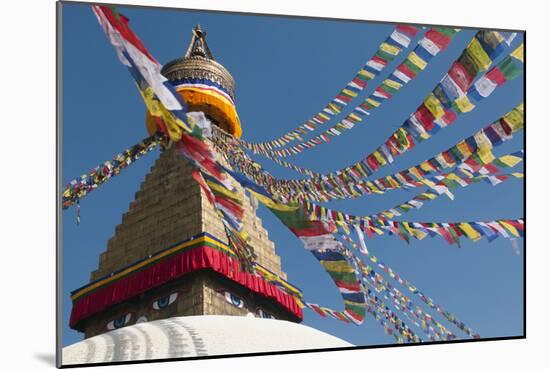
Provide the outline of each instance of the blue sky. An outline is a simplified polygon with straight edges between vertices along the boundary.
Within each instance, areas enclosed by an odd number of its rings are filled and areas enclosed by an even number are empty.
[[[252,142],[268,140],[286,133],[315,114],[344,86],[390,33],[393,25],[375,23],[132,8],[120,7],[120,11],[130,18],[132,28],[161,64],[183,55],[190,39],[191,28],[198,23],[208,32],[207,40],[216,60],[225,65],[235,78],[237,107],[243,126],[243,138]],[[129,73],[120,63],[88,5],[63,4],[63,64],[61,149],[62,153],[62,185],[145,137],[145,108]],[[406,243],[394,237],[382,236],[368,242],[369,250],[484,337],[521,335],[523,331],[523,240],[519,240],[520,256],[515,253],[509,240],[498,239],[493,242],[463,240],[461,248],[448,245],[441,237]],[[97,267],[98,258],[132,200],[141,182],[158,155],[156,150],[137,162],[117,177],[93,192],[81,202],[81,225],[76,225],[74,208],[62,212],[62,287],[63,346],[82,340],[82,335],[67,326],[71,307],[69,292],[89,282],[90,273]],[[436,57],[422,74],[350,132],[335,139],[330,143],[291,158],[291,162],[322,172],[328,172],[356,162],[379,146],[415,109],[438,82],[474,34],[476,30],[462,30],[447,50]],[[454,221],[523,217],[523,182],[510,180],[496,187],[483,183],[456,190],[454,202],[444,196],[402,216],[403,221]],[[519,77],[498,90],[474,110],[377,173],[373,178],[410,167],[471,135],[520,103],[523,98],[523,80]],[[306,300],[336,309],[343,308],[338,291],[316,260],[289,231],[266,208],[260,208],[259,215],[276,246],[289,281],[303,289]],[[394,342],[369,315],[363,325],[355,326],[319,316],[306,309],[304,323],[361,346]],[[406,201],[419,191],[395,190],[383,195],[370,195],[359,199],[331,202],[330,207],[356,214],[372,214]],[[495,150],[496,155],[511,153],[524,147],[522,132]],[[299,178],[297,174],[257,157],[270,172],[278,177]],[[362,92],[365,97],[402,60],[401,56]],[[427,307],[425,311],[443,323],[445,319]],[[519,35],[512,47],[522,41]]]

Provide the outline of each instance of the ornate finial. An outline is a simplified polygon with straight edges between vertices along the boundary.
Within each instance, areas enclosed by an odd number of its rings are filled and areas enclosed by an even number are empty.
[[[241,136],[242,130],[237,112],[235,107],[234,82],[233,78],[226,68],[214,59],[206,41],[206,32],[198,25],[192,29],[192,37],[189,45],[183,57],[170,61],[163,66],[161,73],[168,79],[173,82],[177,90],[191,108],[202,111],[210,116],[223,129],[237,137]],[[207,89],[205,93],[205,84]]]
[[[185,54],[184,58],[189,58],[197,56],[214,60],[213,56],[210,50],[206,41],[206,37],[207,33],[203,31],[199,24],[193,28],[192,33],[192,38],[188,48]]]

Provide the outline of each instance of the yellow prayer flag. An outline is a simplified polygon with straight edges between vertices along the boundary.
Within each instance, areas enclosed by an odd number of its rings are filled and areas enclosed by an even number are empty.
[[[459,142],[456,146],[460,153],[464,155],[466,157],[470,156],[472,152],[471,151],[467,143],[463,140],[464,141]]]
[[[474,135],[474,138],[478,147],[478,150],[488,150],[492,149],[493,146],[491,142],[488,138],[483,131],[480,131]]]
[[[524,173],[518,172],[513,172],[515,173],[511,173],[511,175],[517,178],[522,178],[524,177]]]
[[[522,42],[521,45],[516,48],[510,55],[523,63],[524,61],[524,45]]]
[[[500,162],[502,162],[503,163],[509,167],[513,167],[519,163],[522,162],[523,159],[521,157],[517,157],[512,155],[507,155],[499,157]]]
[[[390,184],[393,187],[391,188],[396,188],[400,187],[399,181],[398,183],[392,176],[387,176],[386,179]]]
[[[355,186],[350,186],[349,189],[352,194],[357,197],[361,196],[361,192],[360,194],[355,188]]]
[[[413,51],[414,52],[409,53],[407,59],[421,70],[425,69],[427,62],[422,59]]]
[[[299,141],[303,141],[303,140],[300,134],[296,132],[294,133],[293,134],[293,138],[299,140]]]
[[[157,127],[153,120],[153,117],[158,117],[162,119],[165,124],[170,140],[176,142],[180,140],[182,136],[181,128],[187,127],[183,123],[180,127],[172,113],[165,109],[161,103],[158,100],[154,99],[154,93],[151,87],[149,87],[144,90],[138,89],[150,114],[146,119],[146,125],[152,127]]]
[[[357,163],[354,167],[361,173],[363,177],[366,177],[367,176],[366,172],[365,172],[360,164],[361,163]]]
[[[428,179],[421,179],[420,182],[430,187],[436,186],[434,185],[436,184],[432,181]]]
[[[495,37],[497,39],[498,43],[502,43],[504,40],[503,36],[497,31],[493,31],[492,33],[491,31],[491,36]]]
[[[242,200],[238,194],[229,190],[223,186],[208,180],[206,180],[206,182],[211,189],[220,193],[236,202],[240,203],[243,201]]]
[[[332,110],[338,113],[342,112],[341,111],[341,108],[337,105],[333,103],[329,103],[327,106]]]
[[[423,179],[424,176],[419,171],[416,167],[413,167],[409,169],[409,173],[413,174],[416,177],[420,180]]]
[[[452,172],[448,174],[447,174],[446,178],[450,180],[454,181],[462,185],[465,183],[463,179],[456,175],[456,174]]]
[[[346,88],[345,88],[341,91],[347,95],[354,97],[358,96],[357,95],[357,93],[353,91]]]
[[[376,187],[372,181],[368,181],[364,184],[366,184],[366,186],[374,192],[379,191],[377,192],[381,191]]]
[[[400,49],[395,46],[389,44],[385,42],[380,45],[380,50],[381,50],[394,56],[398,55],[400,51]]]
[[[466,223],[458,223],[458,227],[465,233],[468,238],[474,241],[480,240],[481,236],[470,224]]]
[[[332,261],[322,260],[320,262],[326,270],[336,272],[354,272],[354,269],[344,260]]]
[[[474,109],[475,107],[468,98],[466,95],[455,100],[455,103],[460,111],[464,113],[464,112],[468,112]]]
[[[478,70],[484,70],[488,69],[492,62],[491,58],[487,54],[481,45],[477,38],[473,38],[467,48],[467,52],[471,57],[472,61],[476,64]]]
[[[377,149],[376,151],[373,152],[373,155],[376,159],[380,165],[382,165],[386,164],[386,160],[385,159],[380,153]]]
[[[412,234],[413,234],[412,228],[410,227],[408,222],[401,222],[401,223],[407,232],[407,233]]]
[[[421,194],[423,195],[422,196],[427,198],[430,199],[434,199],[438,196],[436,194],[429,192],[425,192]]]
[[[396,81],[388,79],[387,79],[383,81],[383,83],[391,88],[399,90],[403,85],[400,83],[399,83]]]
[[[374,74],[370,72],[363,69],[361,69],[358,74],[369,79],[373,79],[375,76]]]
[[[417,229],[413,229],[412,228],[413,234],[417,239],[422,240],[427,236],[427,233]]]
[[[436,120],[439,119],[444,116],[445,112],[441,103],[433,94],[434,93],[430,93],[430,95],[424,100],[424,104],[428,110],[432,113]]]
[[[510,233],[516,237],[521,237],[516,229],[516,228],[509,224],[505,221],[498,221],[499,225],[500,224],[507,229]]]
[[[471,172],[463,168],[460,168],[460,172],[463,173],[461,174],[469,178],[473,178],[474,176]]]
[[[376,107],[378,107],[381,103],[370,98],[367,98],[365,101],[370,104]]]
[[[478,155],[484,164],[488,164],[492,162],[495,158],[491,150],[478,150]]]
[[[420,164],[421,169],[422,169],[427,172],[429,172],[433,171],[433,167],[432,166],[428,161],[425,161]]]
[[[356,121],[360,121],[362,120],[361,116],[357,115],[357,114],[353,112],[348,115],[348,116],[354,120]]]
[[[519,107],[504,115],[503,118],[511,127],[513,132],[515,132],[523,128],[524,124],[524,116],[523,105],[522,103]]]
[[[288,212],[297,210],[298,206],[289,205],[276,202],[270,198],[266,196],[253,191],[249,189],[249,192],[254,196],[263,204],[267,207],[275,210],[282,211],[288,211]]]
[[[326,218],[326,208],[322,207],[320,207],[321,219],[321,220],[325,220]]]

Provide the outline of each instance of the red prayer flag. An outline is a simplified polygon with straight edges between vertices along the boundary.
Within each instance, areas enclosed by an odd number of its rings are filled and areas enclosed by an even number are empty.
[[[451,38],[433,29],[431,29],[426,32],[425,37],[431,41],[439,47],[439,49],[444,50],[448,45],[451,41]]]
[[[457,114],[452,110],[446,110],[444,115],[443,115],[441,119],[445,124],[449,125],[453,123],[457,118]]]
[[[448,73],[449,75],[461,90],[466,93],[468,89],[474,78],[474,76],[471,76],[463,65],[455,61],[452,66]]]
[[[367,164],[371,170],[375,171],[379,168],[379,164],[374,155],[371,154],[366,158]]]
[[[388,62],[384,59],[375,55],[375,56],[372,57],[371,60],[378,63],[383,64],[381,65],[386,66]]]
[[[431,131],[433,128],[433,122],[435,118],[428,108],[423,104],[419,106],[419,107],[414,114],[414,117],[422,124],[423,128],[427,131]]]
[[[360,86],[361,88],[365,88],[367,85],[367,83],[359,78],[355,77],[352,81],[356,84]]]
[[[492,68],[486,75],[487,78],[493,82],[498,85],[500,85],[504,84],[507,80],[503,73],[497,68]]]
[[[379,86],[374,90],[379,94],[389,99],[393,96],[388,92],[383,89]]]
[[[416,76],[416,73],[410,69],[407,65],[403,64],[402,64],[397,67],[397,68],[400,72],[404,74],[408,77],[412,79],[413,78]]]
[[[418,32],[418,28],[410,25],[398,25],[396,28],[398,32],[400,32],[408,35],[412,37],[416,36],[416,35]]]
[[[129,19],[113,10],[111,7],[105,6],[94,6],[94,9],[103,13],[113,28],[120,33],[120,35],[134,46],[141,52],[145,55],[152,61],[157,64],[159,64],[155,59],[148,51],[142,42],[137,36],[130,28],[128,25]]]

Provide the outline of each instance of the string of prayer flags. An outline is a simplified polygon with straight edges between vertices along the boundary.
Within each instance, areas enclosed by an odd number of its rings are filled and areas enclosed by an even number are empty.
[[[375,88],[374,92],[370,95],[347,116],[322,134],[310,139],[295,146],[282,149],[278,151],[268,150],[261,151],[262,155],[266,155],[272,159],[276,157],[285,157],[298,154],[308,149],[330,142],[330,137],[338,136],[342,134],[346,131],[352,129],[366,117],[371,114],[371,111],[382,105],[386,101],[390,99],[403,87],[418,76],[422,71],[426,69],[430,61],[441,52],[445,50],[459,30],[458,29],[443,27],[433,27],[427,31],[423,37],[418,43],[414,50],[410,52],[404,61],[398,66],[394,70],[383,82]]]
[[[367,297],[366,299],[367,307],[367,312],[375,318],[383,327],[385,332],[393,336],[397,342],[404,342],[405,340],[409,342],[420,342],[422,341],[411,329],[407,327],[405,323],[401,321],[399,317],[385,305],[383,301],[376,296],[376,295],[370,288],[363,286],[363,291]],[[347,323],[355,321],[347,312],[341,313],[319,305],[307,302],[303,302],[304,305],[323,317],[329,316]],[[341,258],[340,254],[337,258]]]
[[[345,248],[342,253],[355,262],[362,275],[362,281],[370,281],[378,285],[374,290],[381,291],[385,288],[398,295],[401,299],[407,303],[409,308],[414,308],[420,315],[425,314],[422,318],[422,327],[431,331],[439,339],[453,339],[457,337],[443,325],[439,323],[432,317],[424,312],[418,307],[414,305],[414,302],[402,294],[398,289],[393,287],[389,282],[385,282],[383,276],[378,273],[370,266],[366,264],[357,256]],[[445,310],[439,305],[434,303],[432,299],[423,294],[418,288],[398,274],[370,252],[367,256],[367,260],[371,262],[373,266],[379,268],[413,294],[418,296],[420,300],[439,313],[443,316],[450,322],[473,338],[480,338],[480,336],[449,312]],[[440,333],[439,335],[432,325],[436,326]],[[519,226],[523,227],[523,222],[519,220]],[[447,337],[441,338],[440,334]],[[429,334],[425,329],[424,333]],[[353,241],[349,242],[353,245]]]
[[[444,193],[450,195],[448,191],[442,190],[442,186],[448,189],[454,188],[456,183],[462,187],[465,187],[474,183],[477,183],[483,180],[494,186],[499,184],[511,178],[523,178],[523,173],[516,173],[492,175],[483,174],[483,175],[471,175],[460,176],[459,173],[464,173],[457,170],[455,173],[445,176],[437,183],[433,186],[434,190],[431,189],[413,197],[412,199],[374,215],[368,216],[372,218],[379,216],[383,216],[390,219],[396,216],[399,216],[412,210],[421,208],[425,202],[434,200]]]
[[[455,121],[459,114],[471,111],[475,106],[469,97],[473,93],[469,89],[470,85],[478,74],[489,67],[491,62],[499,53],[500,48],[496,48],[491,52],[487,53],[484,49],[479,47],[479,40],[493,39],[498,41],[499,32],[487,31],[479,31],[457,61],[453,65],[450,70],[433,91],[399,129],[387,139],[385,143],[362,161],[364,172],[370,175],[382,167],[393,161],[395,157],[401,155],[415,146],[415,141],[421,141],[430,138],[430,133],[434,133]],[[519,74],[513,73],[497,87],[501,86],[507,81],[515,78]],[[489,72],[486,76],[494,76],[493,70],[501,69],[497,66]],[[520,60],[511,57],[503,60]],[[496,87],[490,93],[486,94],[485,98],[495,91]],[[350,166],[342,171],[350,171]],[[470,63],[467,70],[465,63]],[[518,53],[515,51],[510,55]]]
[[[461,187],[465,187],[471,184],[485,181],[494,186],[499,184],[511,178],[523,178],[523,173],[499,174],[499,168],[510,168],[515,166],[523,161],[524,156],[523,149],[516,152],[496,158],[490,163],[479,165],[475,162],[475,166],[464,162],[457,167],[452,172],[432,177],[425,183],[429,186],[428,190],[413,197],[412,199],[391,208],[370,216],[367,218],[373,218],[383,216],[391,219],[395,216],[399,216],[413,209],[420,209],[426,201],[434,200],[444,193],[452,199],[454,198],[449,190],[455,188],[457,184]],[[433,184],[432,180],[438,180],[439,182]],[[471,157],[475,161],[476,155]]]
[[[349,104],[366,88],[368,81],[373,79],[382,72],[383,69],[405,49],[409,46],[412,40],[418,32],[420,28],[409,25],[398,25],[384,42],[382,42],[375,53],[356,74],[350,82],[319,112],[305,123],[295,129],[276,139],[262,143],[249,143],[242,141],[246,147],[256,153],[268,152],[282,147],[295,140],[302,140],[302,136],[310,132],[315,130],[318,125],[322,125],[341,112],[343,108]]]
[[[95,167],[88,174],[84,174],[70,181],[63,192],[62,197],[62,208],[66,209],[75,204],[79,204],[79,200],[83,198],[96,188],[103,184],[142,157],[147,153],[153,150],[160,144],[165,143],[164,135],[158,134],[146,138],[142,140],[137,144],[116,155],[113,159]]]
[[[121,63],[126,66],[134,79],[151,115],[163,119],[173,141],[179,139],[182,130],[189,132],[189,128],[185,122],[185,116],[188,107],[165,76],[161,74],[161,66],[148,51],[140,39],[130,28],[128,18],[117,12],[114,7],[93,5],[92,9],[97,19],[114,48]]]
[[[378,273],[370,267],[364,264],[357,256],[352,253],[347,254],[353,259],[356,264],[357,268],[362,273],[362,281],[372,288],[376,292],[383,295],[384,299],[393,301],[395,308],[403,313],[411,323],[420,328],[427,335],[429,340],[445,340],[454,338],[453,334],[441,324],[437,322],[434,318],[428,315],[409,298],[404,295],[401,291],[394,287]],[[348,237],[345,237],[347,243],[357,249],[355,242]],[[368,253],[362,253],[370,257]]]
[[[406,296],[397,288],[393,286],[390,282],[385,280],[381,274],[377,272],[370,266],[366,264],[358,257],[352,253],[349,253],[357,265],[362,275],[362,280],[373,288],[376,292],[383,293],[385,299],[392,299],[397,310],[401,311],[413,324],[421,329],[428,337],[429,341],[440,340],[447,340],[456,338],[456,336],[443,325],[434,318],[425,312],[410,298]],[[377,258],[370,254],[366,256],[371,260]]]
[[[362,270],[368,271],[373,270],[372,267],[380,269],[388,276],[394,280],[412,294],[418,296],[421,301],[442,315],[448,321],[453,324],[471,337],[474,338],[480,338],[480,336],[467,326],[455,316],[437,304],[414,285],[402,276],[395,272],[394,270],[373,254],[371,254],[366,258],[368,263],[370,261],[370,267],[359,258],[355,257]],[[437,323],[431,317],[427,318],[428,322],[432,321],[442,330],[448,332],[448,339],[452,339],[456,337],[442,325]],[[375,275],[376,275],[376,272],[370,272]],[[397,291],[399,290],[395,289],[393,290]]]
[[[363,173],[360,166],[355,167],[347,173],[339,173],[338,176],[321,177],[305,180],[278,180],[261,168],[259,164],[255,162],[227,136],[216,134],[220,130],[215,129],[214,141],[223,150],[231,153],[231,162],[244,173],[251,177],[255,182],[266,188],[274,196],[284,197],[290,202],[298,202],[311,201],[324,202],[334,199],[353,198],[374,193],[381,194],[388,190],[402,188],[410,188],[435,185],[429,180],[434,174],[438,174],[461,163],[465,163],[473,168],[477,168],[490,163],[494,158],[491,153],[490,149],[512,138],[514,133],[524,128],[524,107],[522,102],[509,112],[505,114],[475,134],[460,141],[455,145],[424,161],[419,164],[394,174],[370,181],[361,179]]]
[[[312,221],[320,222],[332,227],[332,232],[338,232],[338,227],[353,227],[357,225],[370,239],[375,235],[395,235],[407,242],[413,237],[422,241],[427,235],[431,237],[440,236],[451,244],[460,244],[460,237],[464,236],[475,242],[484,236],[491,242],[499,235],[509,239],[510,235],[517,237],[522,237],[523,227],[523,220],[509,220],[482,222],[467,222],[445,223],[393,221],[389,219],[395,216],[401,215],[397,210],[391,211],[387,210],[381,213],[370,216],[359,216],[341,212],[314,204],[308,203],[304,209]],[[470,226],[477,230],[480,226],[485,228],[477,233],[465,231],[465,229],[470,230]],[[433,199],[433,196],[426,196],[422,199]],[[502,222],[507,225],[502,227]],[[354,247],[361,251],[360,247]]]
[[[523,229],[523,220],[503,220],[484,222],[464,222],[442,223],[412,222],[398,222],[390,220],[385,220],[377,219],[378,224],[374,227],[384,230],[401,238],[411,236],[422,240],[426,235],[418,236],[423,233],[433,237],[437,235],[442,237],[450,244],[455,244],[460,245],[460,237],[466,237],[475,242],[485,235],[485,232],[477,232],[478,227],[484,227],[506,238],[510,237],[508,233],[520,236]],[[469,232],[464,229],[470,230],[470,227],[476,230],[476,232]]]
[[[222,166],[219,165],[213,152],[207,144],[201,140],[200,131],[193,130],[199,137],[192,135],[183,134],[180,141],[176,142],[176,146],[180,153],[193,165],[197,168],[192,174],[193,178],[199,185],[212,205],[213,205],[221,219],[230,244],[233,248],[239,259],[244,270],[251,271],[254,269],[254,264],[255,256],[252,248],[248,243],[248,236],[243,228],[243,224],[244,210],[242,206],[242,200],[232,185],[228,180]],[[209,120],[201,123],[206,126],[210,125]]]

